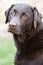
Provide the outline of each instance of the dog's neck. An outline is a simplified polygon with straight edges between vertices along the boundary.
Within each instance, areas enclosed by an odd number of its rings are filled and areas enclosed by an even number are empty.
[[[27,36],[28,35],[18,35],[17,37],[19,42],[24,42],[26,40]]]
[[[41,39],[38,39],[42,37],[39,37],[39,35],[42,35],[42,34],[37,35],[39,34],[35,34],[37,33],[33,31],[34,32],[33,36],[31,33],[32,36],[29,37],[27,34],[27,36],[23,36],[19,35],[21,36],[15,35],[13,36],[16,38],[14,38],[16,42],[15,42],[17,49],[17,55],[19,55],[20,57],[18,58],[22,58],[22,55],[24,60],[24,56],[26,59],[27,57],[31,59],[34,58],[35,56],[33,55],[38,54],[36,53],[41,51],[39,50],[43,50],[43,44],[40,44]],[[23,40],[24,42],[20,42]],[[36,36],[38,35],[38,37]],[[39,31],[39,33],[40,33],[40,32]],[[25,39],[23,39],[23,38],[24,38]],[[36,41],[35,42],[35,40],[36,40]],[[42,41],[42,43],[43,43],[43,42]],[[17,56],[17,57],[18,57],[19,56]],[[31,57],[32,57],[33,58],[31,58]]]

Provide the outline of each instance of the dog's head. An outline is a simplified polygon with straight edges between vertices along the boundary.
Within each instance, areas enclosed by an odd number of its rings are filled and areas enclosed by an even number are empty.
[[[29,34],[32,30],[34,27],[36,30],[41,21],[41,15],[35,7],[34,8],[26,4],[15,4],[11,6],[5,13],[6,19],[6,23],[9,23],[9,32],[12,32],[14,34]]]

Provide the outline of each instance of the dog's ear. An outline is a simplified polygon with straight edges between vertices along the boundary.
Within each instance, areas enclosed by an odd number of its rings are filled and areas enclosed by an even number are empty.
[[[14,5],[15,4],[11,5],[11,7],[7,10],[5,11],[6,21],[5,23],[9,22],[8,21],[9,16],[9,12],[10,12]]]
[[[38,11],[36,7],[34,7],[34,28],[36,29],[39,25],[41,21],[42,17],[40,13]]]

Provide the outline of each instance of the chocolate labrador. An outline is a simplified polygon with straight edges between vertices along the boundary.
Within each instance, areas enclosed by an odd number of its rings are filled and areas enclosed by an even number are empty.
[[[17,47],[17,51],[15,56],[14,65],[43,65],[43,27],[42,16],[39,12],[36,7],[33,7],[27,4],[19,3],[17,4],[13,4],[5,13],[6,18],[6,22],[4,23],[9,23],[8,30],[8,31],[12,33],[14,38],[16,47]]]

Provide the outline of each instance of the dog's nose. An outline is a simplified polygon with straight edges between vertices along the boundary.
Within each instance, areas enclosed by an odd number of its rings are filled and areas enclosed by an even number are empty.
[[[13,28],[17,28],[15,27],[17,26],[9,24],[9,27]]]
[[[10,27],[14,27],[14,25],[9,24]]]

